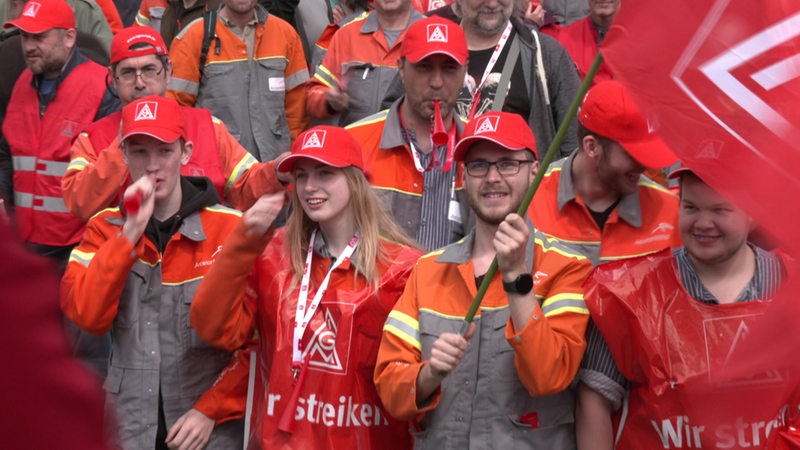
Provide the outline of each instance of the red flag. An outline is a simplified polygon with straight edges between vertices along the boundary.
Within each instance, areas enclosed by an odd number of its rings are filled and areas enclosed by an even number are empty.
[[[623,5],[600,50],[615,75],[628,89],[654,128],[688,167],[692,168],[702,179],[745,210],[792,256],[800,254],[800,77],[800,0],[674,0],[629,2]],[[789,279],[767,312],[726,366],[730,380],[737,380],[769,370],[778,370],[787,393],[780,398],[765,398],[759,390],[742,387],[741,394],[724,407],[747,409],[748,405],[773,403],[777,412],[782,405],[793,404],[782,421],[797,424],[797,387],[800,382],[800,360],[796,353],[800,340],[796,331],[800,324],[800,302],[795,294],[800,290],[797,260],[787,264]],[[773,445],[795,448],[797,430],[786,425],[773,438]],[[687,402],[687,412],[708,411],[702,404]]]
[[[800,38],[800,2],[793,0],[772,0],[765,2],[746,0],[674,0],[654,2],[632,2],[623,6],[600,51],[619,79],[625,84],[652,124],[683,161],[711,185],[737,203],[791,251],[800,249],[797,231],[800,227],[800,209],[794,206],[800,192]]]

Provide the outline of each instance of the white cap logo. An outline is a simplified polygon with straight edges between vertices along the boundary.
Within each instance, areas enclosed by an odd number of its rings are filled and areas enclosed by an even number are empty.
[[[155,102],[151,102],[142,102],[136,105],[136,112],[134,122],[142,120],[155,120],[157,112],[158,104]]]
[[[475,132],[476,136],[478,134],[496,132],[499,120],[499,116],[493,116],[491,117],[487,117],[480,119],[482,120],[476,128]]]
[[[319,130],[310,133],[306,135],[302,145],[301,149],[312,148],[322,148],[324,144],[326,133],[326,131]]]
[[[447,28],[439,24],[428,24],[427,27],[427,43],[436,42],[447,43],[448,39]]]
[[[40,3],[36,2],[28,2],[22,15],[23,16],[34,18],[36,17],[40,8]]]

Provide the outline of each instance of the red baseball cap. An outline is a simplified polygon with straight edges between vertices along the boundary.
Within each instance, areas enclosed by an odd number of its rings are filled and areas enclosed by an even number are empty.
[[[479,141],[490,141],[510,151],[529,150],[538,158],[534,134],[524,119],[519,115],[515,113],[492,111],[476,117],[466,125],[464,137],[457,143],[454,154],[454,160],[463,161],[472,145]]]
[[[76,25],[74,13],[71,7],[63,0],[30,0],[25,5],[20,17],[14,20],[3,23],[3,28],[8,28],[15,27],[30,34],[39,34],[55,28],[64,29],[74,29]]]
[[[135,100],[123,108],[122,113],[121,136],[121,142],[133,135],[146,135],[167,143],[173,142],[184,136],[184,118],[181,107],[174,99],[154,95]]]
[[[348,131],[340,127],[320,125],[312,128],[300,134],[291,147],[291,155],[283,159],[277,166],[277,170],[281,172],[290,172],[298,160],[308,158],[333,167],[342,168],[350,166],[354,166],[364,171],[364,166],[362,156],[362,147]]]
[[[452,21],[436,16],[432,16],[417,21],[408,28],[402,42],[401,55],[411,62],[416,63],[433,54],[443,54],[449,56],[461,65],[465,65],[468,55],[468,49],[466,39],[462,28]]]
[[[590,89],[584,98],[578,114],[578,119],[581,124],[590,131],[619,143],[634,159],[647,168],[663,168],[675,163],[679,160],[655,132],[651,131],[647,120],[636,105],[621,83],[614,80],[609,80],[598,83]]]
[[[668,179],[676,179],[681,177],[686,174],[694,174],[693,170],[687,167],[683,166],[677,168],[670,172],[667,176]]]
[[[160,34],[152,28],[148,26],[132,26],[120,30],[112,39],[110,53],[110,62],[112,65],[128,58],[153,54],[160,56],[168,55],[168,50]],[[142,46],[132,49],[138,44],[149,44],[146,46]]]

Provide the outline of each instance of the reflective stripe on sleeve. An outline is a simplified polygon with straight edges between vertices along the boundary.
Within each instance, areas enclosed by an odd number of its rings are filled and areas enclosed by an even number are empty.
[[[384,326],[384,330],[393,334],[406,342],[421,352],[421,346],[419,328],[419,322],[410,316],[396,310],[390,312]]]

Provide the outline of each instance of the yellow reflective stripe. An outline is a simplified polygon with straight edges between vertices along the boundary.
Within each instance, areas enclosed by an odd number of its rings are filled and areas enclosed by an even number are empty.
[[[224,191],[226,193],[235,183],[241,176],[245,172],[251,168],[257,161],[251,154],[247,153],[236,165],[226,183]]]
[[[67,171],[73,170],[82,171],[85,167],[89,165],[89,164],[88,160],[82,157],[79,157],[74,159],[68,164]]]
[[[204,279],[203,278],[203,276],[198,277],[178,282],[166,282],[162,281],[163,286],[164,285],[171,286],[178,286],[191,282]]]
[[[590,314],[587,308],[582,295],[578,293],[562,293],[547,298],[541,308],[545,316],[547,317],[567,312],[573,312],[583,314]]]
[[[406,342],[421,352],[421,346],[419,330],[419,322],[410,316],[394,309],[390,313],[384,325],[384,331],[389,332]]]
[[[236,217],[241,217],[242,213],[234,209],[217,204],[218,205],[207,206],[205,209],[209,211],[232,215]]]
[[[70,254],[69,261],[78,263],[86,267],[89,265],[95,254],[94,252],[84,252],[74,248]]]

